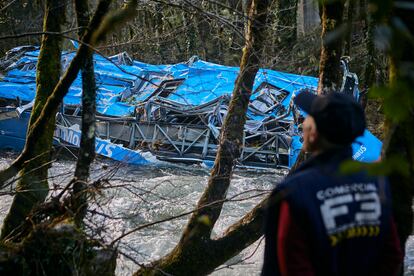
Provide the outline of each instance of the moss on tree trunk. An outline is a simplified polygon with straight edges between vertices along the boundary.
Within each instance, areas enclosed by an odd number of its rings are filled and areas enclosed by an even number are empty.
[[[319,69],[319,75],[318,94],[324,94],[336,91],[341,88],[341,80],[340,57],[342,52],[344,31],[339,28],[342,23],[342,21],[344,6],[344,0],[321,0],[321,5],[322,42],[322,46]]]
[[[33,138],[36,140],[35,146],[30,149],[27,154],[28,161],[20,172],[21,178],[17,185],[17,193],[14,198],[9,212],[4,222],[1,235],[2,239],[11,237],[13,230],[18,233],[18,227],[24,222],[26,217],[35,205],[43,202],[48,193],[47,172],[51,156],[53,134],[55,127],[55,119],[56,107],[54,111],[45,123],[43,131]],[[62,37],[58,35],[43,34],[37,67],[36,88],[36,94],[34,106],[32,111],[28,128],[29,133],[41,112],[48,98],[52,93],[54,88],[59,81],[60,73],[60,61]],[[44,24],[43,28],[45,32],[61,32],[61,24],[64,22],[64,7],[59,0],[47,0],[45,6],[45,11]]]

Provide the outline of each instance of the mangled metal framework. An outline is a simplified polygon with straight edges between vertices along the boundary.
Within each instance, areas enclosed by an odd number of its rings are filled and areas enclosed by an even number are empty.
[[[221,99],[207,105],[190,109],[186,108],[180,108],[175,104],[165,100],[154,99],[148,103],[147,108],[156,107],[157,111],[152,113],[149,117],[144,116],[116,118],[104,116],[97,116],[96,127],[96,135],[102,139],[110,140],[114,143],[122,144],[131,149],[147,150],[154,154],[158,159],[171,161],[202,162],[213,162],[217,151],[220,128],[211,121],[218,120],[222,122],[224,116],[220,112],[224,104],[229,99]],[[288,167],[291,142],[290,131],[293,123],[282,119],[269,121],[253,128],[245,129],[241,155],[238,161],[238,166],[269,167]],[[79,116],[70,115],[64,111],[58,118],[58,123],[68,127],[82,124]]]
[[[137,153],[150,152],[159,159],[173,161],[210,163],[214,161],[217,150],[221,126],[227,113],[230,98],[239,69],[206,62],[193,57],[188,62],[170,65],[153,65],[135,61],[124,53],[106,59],[95,55],[95,73],[97,81],[97,107],[96,136],[103,142],[121,146],[115,148],[132,150]],[[292,103],[294,93],[303,89],[314,90],[317,86],[317,79],[313,78],[261,69],[256,76],[254,88],[247,112],[241,154],[236,163],[240,166],[265,167],[275,168],[292,166],[301,148],[299,125],[301,116]],[[38,49],[28,48],[25,52],[20,49],[12,51],[14,60],[3,59],[3,64],[7,64],[5,77],[0,84],[0,99],[9,105],[14,104],[19,112],[30,112],[30,101],[34,100],[35,71]],[[69,91],[58,115],[56,137],[60,142],[78,146],[78,141],[73,141],[58,131],[77,130],[81,124],[81,83],[79,76]],[[63,67],[73,58],[73,53],[62,54]],[[13,113],[9,106],[8,112],[0,112],[5,120],[9,120]],[[26,135],[15,130],[15,137]],[[355,94],[356,85],[347,90]],[[104,155],[112,158],[111,152]]]

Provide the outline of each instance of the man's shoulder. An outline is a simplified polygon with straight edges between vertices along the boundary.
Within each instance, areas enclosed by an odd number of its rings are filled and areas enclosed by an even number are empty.
[[[305,181],[307,182],[312,180],[313,178],[319,174],[319,171],[315,168],[310,168],[296,172],[291,173],[293,174],[287,176],[282,183],[286,185],[292,184]]]
[[[316,177],[317,179],[318,172],[316,169],[312,168],[308,168],[308,169],[297,172],[292,173],[292,174],[287,176],[280,184],[276,186],[275,191],[276,192],[287,189],[290,189],[299,185],[310,183],[315,180]]]
[[[316,189],[325,188],[332,186],[339,186],[344,184],[359,183],[375,183],[375,185],[380,185],[384,187],[388,187],[388,182],[386,177],[368,175],[367,172],[363,171],[356,173],[347,174],[337,170],[327,172],[319,167],[312,167],[293,173],[285,178],[279,185],[277,185],[274,192],[277,193],[284,190],[290,194],[291,192],[296,191],[301,194],[307,191],[312,191]]]

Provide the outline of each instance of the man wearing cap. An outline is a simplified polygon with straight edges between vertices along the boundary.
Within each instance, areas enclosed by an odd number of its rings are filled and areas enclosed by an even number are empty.
[[[391,210],[390,193],[387,181],[384,177],[372,177],[363,172],[348,174],[341,173],[340,167],[343,162],[351,159],[352,153],[351,143],[365,131],[365,122],[363,110],[351,97],[340,93],[334,93],[324,96],[317,96],[305,90],[294,99],[296,105],[308,114],[303,124],[303,149],[313,155],[287,177],[272,193],[266,219],[265,238],[265,255],[262,275],[379,275],[397,275],[401,268],[402,254]]]

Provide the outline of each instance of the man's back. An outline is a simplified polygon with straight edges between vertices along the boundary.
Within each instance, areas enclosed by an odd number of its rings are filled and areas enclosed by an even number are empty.
[[[398,240],[392,219],[389,190],[388,184],[384,178],[369,177],[364,172],[350,175],[339,174],[339,165],[351,156],[350,147],[339,150],[327,152],[307,162],[290,177],[278,187],[274,197],[281,197],[269,211],[266,233],[266,245],[264,275],[275,275],[279,272],[283,275],[392,275],[401,261],[401,254]]]

